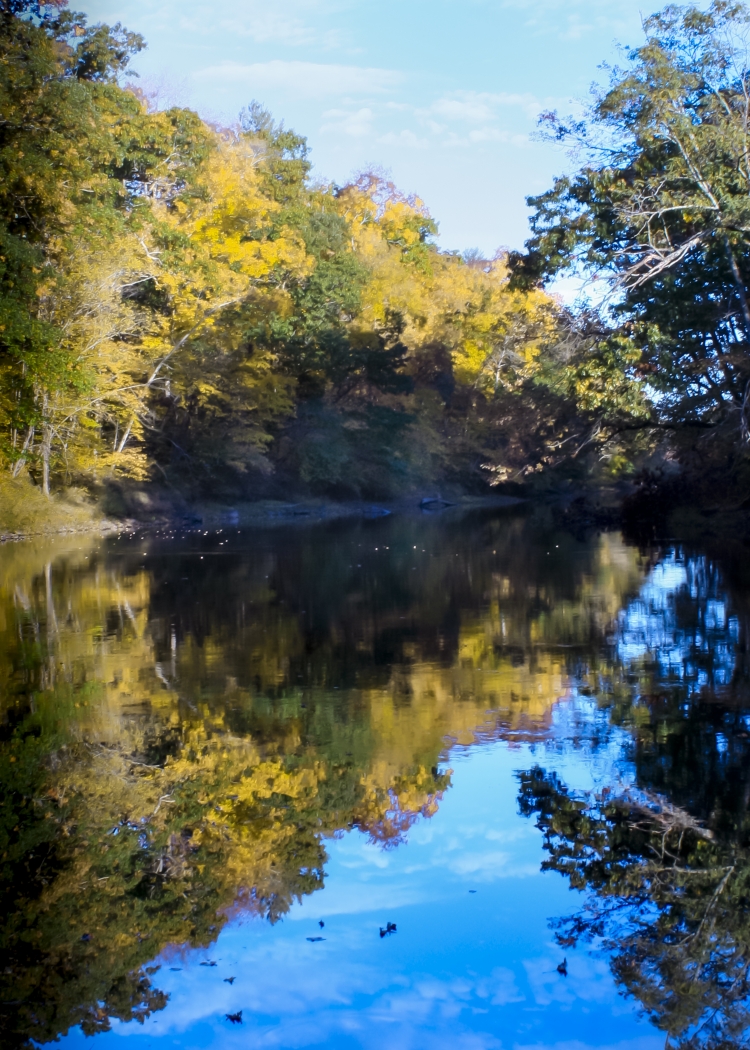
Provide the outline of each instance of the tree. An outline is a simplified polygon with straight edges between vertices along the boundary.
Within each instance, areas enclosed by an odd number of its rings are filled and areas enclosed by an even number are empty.
[[[529,466],[529,445],[535,466],[548,450],[535,436],[519,449],[516,434],[531,422],[549,423],[537,396],[550,341],[558,324],[558,311],[552,299],[539,290],[521,291],[510,286],[506,257],[502,253],[492,260],[466,261],[454,253],[440,252],[431,239],[437,228],[421,199],[406,196],[377,173],[365,173],[353,184],[339,190],[338,199],[349,224],[358,259],[369,269],[358,326],[363,329],[385,329],[397,318],[400,328],[399,338],[406,348],[405,370],[414,385],[408,406],[413,415],[402,460],[405,475],[450,479],[456,483],[479,488],[498,475],[498,458],[505,461],[500,469],[522,477]]]
[[[583,162],[575,174],[559,178],[550,192],[528,200],[535,211],[527,255],[513,257],[517,282],[544,280],[570,267],[609,283],[613,338],[627,347],[628,367],[615,369],[649,392],[650,416],[621,421],[621,426],[722,434],[730,442],[747,444],[750,397],[750,317],[746,286],[750,275],[750,214],[747,203],[750,184],[750,75],[747,46],[748,12],[743,3],[715,0],[706,11],[673,5],[644,21],[645,44],[626,50],[627,67],[613,69],[609,89],[597,93],[583,120],[561,120],[555,113],[543,116],[542,125],[553,139],[570,145]]]
[[[123,157],[118,132],[124,120],[136,116],[139,106],[113,82],[130,57],[144,45],[141,38],[118,27],[86,29],[85,18],[62,10],[63,4],[5,4],[0,32],[0,184],[0,239],[3,247],[0,346],[0,381],[5,419],[3,452],[15,474],[30,460],[40,463],[43,489],[48,492],[54,442],[67,440],[55,430],[60,414],[69,422],[71,401],[79,399],[90,383],[85,347],[69,345],[70,332],[92,305],[83,276],[67,280],[64,259],[81,257],[81,235],[93,227],[110,224],[123,195],[121,185],[107,178]],[[130,262],[115,268],[125,286]]]

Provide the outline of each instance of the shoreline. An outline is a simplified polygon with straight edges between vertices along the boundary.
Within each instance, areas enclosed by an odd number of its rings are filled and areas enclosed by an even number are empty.
[[[406,514],[430,516],[485,509],[503,509],[526,504],[530,500],[519,497],[489,495],[478,497],[461,497],[443,500],[433,496],[417,497],[395,501],[338,501],[315,499],[287,502],[269,500],[198,504],[175,513],[158,513],[148,516],[117,519],[105,516],[72,522],[62,506],[59,522],[54,521],[54,503],[49,509],[53,511],[52,518],[43,524],[19,529],[6,529],[0,520],[0,544],[55,536],[92,534],[111,535],[126,532],[151,532],[174,526],[187,530],[204,527],[236,527],[244,529],[314,524],[340,520],[368,520]]]
[[[267,500],[172,502],[161,491],[141,492],[137,503],[113,515],[78,489],[44,498],[37,487],[20,480],[0,485],[0,544],[67,536],[110,536],[126,533],[152,534],[167,530],[185,532],[231,528],[254,530],[306,526],[338,521],[371,520],[393,516],[451,517],[473,511],[499,511],[523,507],[547,508],[556,527],[571,531],[622,529],[633,542],[646,546],[663,542],[715,544],[724,538],[731,548],[750,549],[750,508],[689,507],[679,504],[671,508],[639,507],[635,514],[627,507],[626,493],[600,489],[560,493],[531,493],[525,497],[498,494],[438,496],[416,495],[385,501],[311,498],[294,501]]]

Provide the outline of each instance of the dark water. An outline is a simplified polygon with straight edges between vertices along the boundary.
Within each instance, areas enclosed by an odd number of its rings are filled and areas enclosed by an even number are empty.
[[[388,519],[299,530],[62,540],[0,549],[0,864],[2,905],[0,1016],[3,1048],[46,1044],[144,1047],[587,1048],[737,1047],[750,1045],[750,943],[748,587],[743,559],[668,546],[640,551],[614,534],[579,537],[555,532],[539,515],[506,514]]]

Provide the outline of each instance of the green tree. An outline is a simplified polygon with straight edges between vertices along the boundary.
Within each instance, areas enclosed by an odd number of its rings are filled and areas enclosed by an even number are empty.
[[[27,465],[38,469],[43,490],[49,492],[51,472],[61,468],[70,480],[71,464],[90,471],[92,455],[107,448],[101,426],[126,429],[132,406],[118,394],[112,379],[129,366],[116,361],[140,322],[129,301],[133,288],[149,276],[150,264],[138,234],[143,209],[138,206],[165,176],[184,186],[188,164],[201,155],[200,122],[192,115],[147,115],[137,98],[116,83],[132,55],[143,47],[142,38],[117,26],[86,26],[85,16],[63,10],[64,4],[6,4],[0,31],[0,238],[2,245],[0,303],[0,391],[4,418],[0,451],[15,475]]]
[[[551,113],[541,119],[547,134],[584,157],[576,173],[557,179],[551,191],[528,200],[534,211],[527,255],[513,258],[517,281],[546,279],[569,268],[610,283],[613,339],[625,349],[625,360],[613,360],[608,370],[650,390],[650,416],[620,421],[625,426],[724,434],[735,446],[747,443],[750,396],[750,316],[746,287],[750,274],[750,215],[748,211],[750,126],[748,122],[750,83],[747,47],[748,11],[743,3],[715,0],[707,11],[673,5],[644,21],[646,43],[626,51],[627,66],[613,69],[609,89],[597,93],[582,120],[564,120]]]

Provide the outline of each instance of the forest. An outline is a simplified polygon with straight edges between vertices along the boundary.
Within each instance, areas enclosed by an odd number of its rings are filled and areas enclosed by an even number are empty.
[[[541,133],[570,146],[579,168],[534,199],[526,252],[500,251],[491,259],[439,249],[437,223],[420,198],[404,194],[379,172],[362,172],[344,187],[314,180],[306,140],[251,101],[231,128],[208,123],[187,108],[155,109],[127,67],[146,43],[123,26],[91,25],[63,4],[4,0],[0,6],[0,458],[5,479],[27,479],[45,495],[75,488],[98,496],[149,484],[189,498],[273,499],[290,494],[388,499],[431,486],[466,492],[562,491],[587,485],[689,486],[692,499],[740,504],[747,494],[750,391],[748,278],[749,78],[743,41],[750,16],[745,5],[716,0],[707,12],[673,6],[646,20],[644,45],[632,50],[579,120],[544,114]],[[609,289],[597,308],[569,309],[546,285],[568,271]]]

